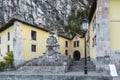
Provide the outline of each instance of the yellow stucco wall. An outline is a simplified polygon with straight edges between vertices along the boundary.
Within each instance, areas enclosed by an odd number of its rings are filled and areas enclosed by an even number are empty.
[[[22,32],[23,46],[23,54],[24,60],[29,60],[33,58],[36,58],[40,56],[44,53],[45,53],[46,47],[46,39],[48,38],[49,34],[48,32],[38,29],[34,27],[32,27],[28,25],[22,24]],[[36,31],[37,35],[37,40],[36,41],[32,40],[31,39],[31,30],[32,30]],[[31,47],[32,44],[36,45],[36,53],[34,54],[32,54]]]
[[[46,48],[46,40],[49,36],[49,32],[45,31],[29,25],[24,23],[20,22],[22,27],[22,31],[21,29],[22,34],[21,39],[22,39],[22,43],[21,43],[23,47],[22,49],[24,50],[22,52],[23,56],[23,60],[28,61],[26,60],[31,60],[33,58],[38,58],[38,57],[43,55],[44,52],[45,54]],[[75,36],[72,40],[61,36],[56,37],[58,38],[58,40],[60,47],[58,48],[60,48],[59,52],[63,55],[65,55],[65,51],[68,50],[68,55],[73,56],[74,51],[78,50],[79,52],[80,50],[81,56],[82,59],[84,56],[84,38],[80,38],[80,36],[76,36],[78,41],[79,41],[79,47],[75,48],[74,47]],[[2,56],[3,54],[4,56],[7,51],[7,46],[9,43],[10,47],[10,51],[13,51],[13,38],[15,34],[14,33],[14,26],[10,26],[12,27],[9,27],[3,31],[1,32],[0,33],[2,43],[0,44],[1,52]],[[31,30],[32,30],[36,31],[37,35],[37,40],[32,40],[31,37]],[[34,45],[36,45],[36,53],[32,54],[31,47],[32,43]],[[10,32],[10,41],[7,41],[7,36],[8,38],[7,33]],[[68,47],[65,46],[67,40],[68,42]],[[0,56],[0,61],[3,60]]]
[[[90,47],[89,45],[90,49],[89,47],[90,51],[90,57],[95,59],[96,57],[96,53],[97,52],[93,51],[93,45],[92,47],[93,43],[92,41],[94,40],[92,40],[94,35],[95,35],[92,31],[92,22],[90,25]]]
[[[111,50],[120,50],[120,35],[119,37],[120,31],[120,14],[119,16],[120,12],[120,9],[119,11],[120,5],[120,0],[110,0],[110,9],[109,13],[110,19],[110,46]]]
[[[110,30],[110,46],[111,50],[120,50],[120,35],[119,37],[120,31],[120,22],[111,22],[110,25],[111,23]]]
[[[71,54],[70,50],[71,48],[70,49],[71,41],[68,39],[61,37],[58,38],[60,46],[60,51],[62,55],[65,55],[65,50],[68,50],[68,55],[72,55]],[[68,41],[68,47],[66,47],[65,43],[66,45],[66,41]]]
[[[14,28],[15,27],[11,26],[10,27],[1,32],[0,33],[1,40],[0,49],[0,53],[4,56],[6,56],[7,50],[7,45],[11,46],[10,47],[10,51],[13,51],[13,38],[14,32],[13,33],[14,29]],[[10,32],[10,40],[8,42],[8,32]],[[4,58],[0,56],[0,61],[4,60],[2,59]]]
[[[79,36],[75,36],[71,42],[71,53],[72,55],[70,56],[73,56],[73,54],[77,49],[80,53],[81,58],[84,58],[84,38],[80,38]],[[79,47],[74,47],[74,41],[79,41]]]
[[[23,46],[23,54],[24,60],[29,60],[33,58],[36,58],[44,54],[42,53],[45,53],[46,49],[46,40],[49,36],[49,32],[44,31],[33,27],[25,24],[22,24],[22,32]],[[71,50],[71,48],[74,48],[72,47],[71,46],[71,40],[60,36],[59,35],[58,39],[60,47],[60,53],[63,55],[65,55],[65,50],[68,50],[68,55],[72,55],[73,51],[71,51],[74,50],[74,49]],[[37,32],[37,40],[36,41],[32,40],[31,39],[31,30],[33,30]],[[36,50],[37,50],[35,55],[32,55],[31,48],[31,44],[35,44],[37,48]],[[65,46],[65,42],[68,41],[68,47]],[[81,47],[83,46],[82,43],[83,42],[80,43]],[[83,53],[83,50],[82,51]]]
[[[29,60],[33,58],[37,58],[45,53],[46,49],[46,40],[49,36],[49,32],[44,31],[28,25],[24,24],[22,24],[22,32],[23,46],[23,54],[24,60]],[[79,50],[81,54],[81,58],[85,57],[84,56],[84,38],[78,38],[79,42],[80,41],[79,45],[81,46],[77,48],[72,47],[74,46],[73,41],[74,43],[74,39],[72,40],[65,38],[61,36],[59,36],[58,39],[60,47],[59,46],[60,50],[59,50],[62,55],[65,55],[65,50],[68,50],[68,55],[74,56],[73,55],[73,54],[75,50]],[[32,40],[31,39],[31,30],[33,30],[37,32],[37,39],[36,41]],[[37,49],[35,50],[37,50],[35,55],[32,55],[31,48],[31,44],[35,44]],[[65,46],[65,42],[68,41],[68,47]]]
[[[90,33],[89,32],[90,36],[90,40],[89,38],[90,42],[89,48],[90,46],[89,50],[90,48],[90,57],[94,59],[96,58],[96,52],[97,51],[93,50],[93,45],[92,47],[93,43],[93,38],[96,34],[96,28],[93,32],[93,21],[96,14],[96,10],[94,13],[91,21],[88,29]]]
[[[118,36],[120,33],[119,29],[120,31],[120,14],[119,16],[120,12],[120,9],[119,11],[120,5],[120,0],[109,0],[110,3],[109,8],[110,6],[109,10],[109,14],[107,15],[109,15],[110,23],[110,46],[111,50],[120,50],[120,44],[119,46],[120,42],[120,37]],[[96,33],[96,29],[93,33],[92,29],[94,16],[96,15],[96,11],[95,11],[92,17],[92,19],[90,23],[90,27],[89,25],[90,29],[89,27],[90,35],[90,54],[91,58],[95,58],[96,57],[96,53],[93,49],[92,44],[92,39]]]
[[[120,20],[120,14],[119,16],[120,12],[120,9],[119,11],[120,5],[120,0],[110,0],[110,9],[109,13],[110,17],[110,20]]]
[[[79,38],[80,40],[80,47],[79,47],[81,54],[81,58],[84,58],[84,38]]]

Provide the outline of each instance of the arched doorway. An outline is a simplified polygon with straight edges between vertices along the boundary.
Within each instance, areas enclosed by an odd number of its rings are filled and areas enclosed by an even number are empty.
[[[80,60],[80,56],[81,56],[79,51],[75,51],[73,54],[73,59],[76,61]]]

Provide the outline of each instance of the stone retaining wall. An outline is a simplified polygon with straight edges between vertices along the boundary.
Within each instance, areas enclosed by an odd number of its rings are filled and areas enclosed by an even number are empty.
[[[23,66],[25,67],[21,67],[21,68],[17,70],[20,72],[27,72],[31,73],[35,72],[39,72],[52,73],[63,73],[67,71],[67,67],[65,66]]]
[[[108,76],[104,77],[106,76],[84,76],[86,75],[80,76],[75,76],[71,75],[73,76],[69,75],[0,75],[0,80],[112,80],[112,78]]]

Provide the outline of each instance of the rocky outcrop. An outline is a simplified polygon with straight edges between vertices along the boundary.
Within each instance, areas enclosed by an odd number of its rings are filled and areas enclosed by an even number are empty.
[[[72,5],[73,6],[77,6],[78,8],[80,7],[80,3],[79,3],[75,0],[0,0],[0,24],[4,24],[5,23],[12,17],[16,17],[32,24],[39,25],[42,23],[42,25],[44,25],[49,26],[55,24],[53,25],[57,25],[59,24],[58,19],[62,19],[62,20],[66,21],[67,17],[71,10]]]

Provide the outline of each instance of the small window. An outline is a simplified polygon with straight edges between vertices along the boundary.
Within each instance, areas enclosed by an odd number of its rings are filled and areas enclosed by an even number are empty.
[[[36,45],[32,45],[31,48],[32,52],[36,52]]]
[[[96,44],[96,35],[94,39],[95,39],[95,46]]]
[[[31,38],[32,40],[36,40],[36,35],[37,37],[36,33],[37,32],[32,30],[31,33]]]
[[[79,47],[79,41],[74,41],[74,47]]]
[[[77,41],[77,47],[79,47],[79,41]]]
[[[76,47],[76,41],[74,41],[74,47]]]
[[[68,46],[68,41],[65,42],[66,46],[67,48]]]
[[[7,45],[7,52],[10,52],[10,47],[11,46]]]
[[[65,50],[65,55],[68,56],[68,50]]]
[[[94,37],[92,40],[92,47],[94,47]]]
[[[10,32],[8,32],[8,42],[10,39]]]
[[[0,49],[0,57],[1,55],[1,47]]]
[[[1,52],[1,47],[0,50],[0,56],[4,57],[3,56]]]
[[[0,45],[1,43],[1,35],[0,37]]]

